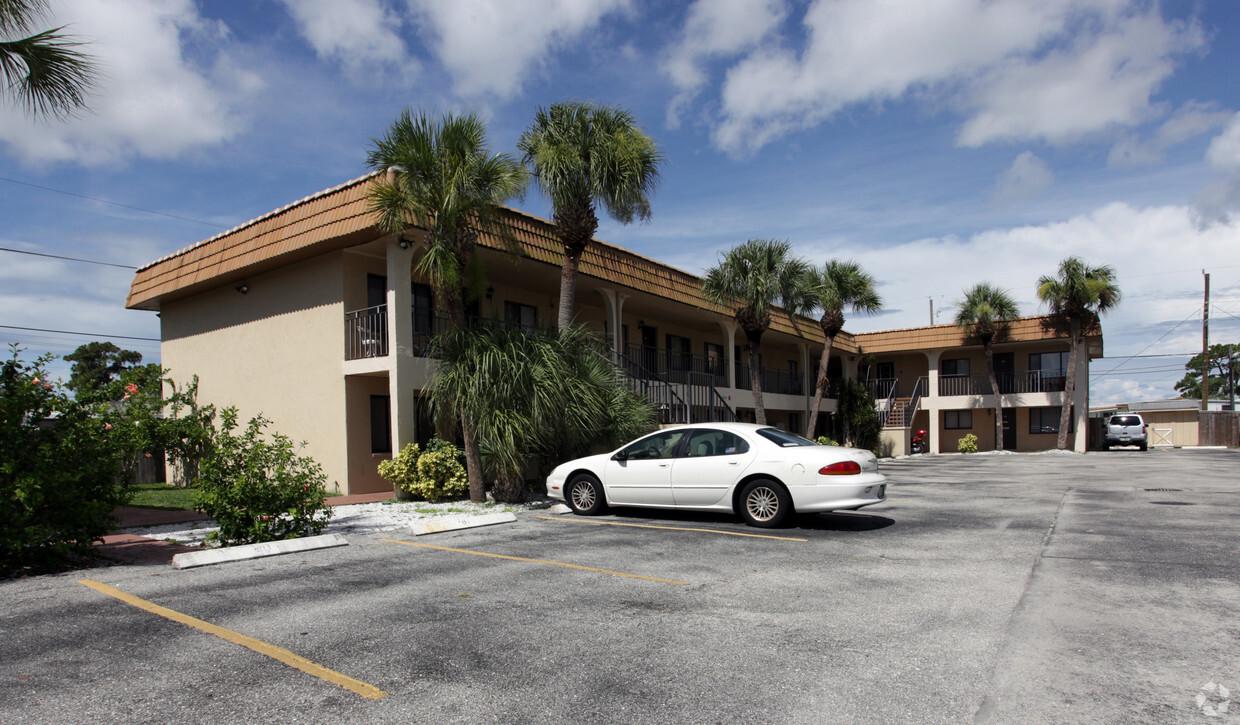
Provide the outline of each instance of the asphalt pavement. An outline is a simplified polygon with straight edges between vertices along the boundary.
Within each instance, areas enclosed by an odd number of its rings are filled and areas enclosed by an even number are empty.
[[[0,583],[0,723],[392,722],[527,723],[876,723],[1159,723],[1240,721],[1240,632],[1235,608],[1239,598],[1240,451],[1183,450],[1065,455],[924,456],[879,465],[890,480],[887,503],[857,512],[805,516],[777,531],[748,528],[733,516],[624,509],[590,519],[528,511],[512,524],[423,536],[352,536],[347,547],[178,571],[164,564],[116,566]]]

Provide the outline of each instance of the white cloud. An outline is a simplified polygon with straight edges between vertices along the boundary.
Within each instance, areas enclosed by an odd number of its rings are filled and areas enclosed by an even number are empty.
[[[519,95],[528,75],[540,68],[552,51],[578,40],[601,23],[605,16],[628,8],[630,0],[529,0],[525,2],[493,2],[489,0],[408,0],[410,10],[426,22],[438,59],[454,77],[456,94],[465,97],[490,95],[504,100]]]
[[[1227,123],[1222,133],[1211,141],[1206,157],[1212,168],[1221,173],[1224,177],[1205,186],[1194,200],[1195,213],[1198,224],[1207,225],[1230,220],[1240,208],[1240,113],[1236,113]]]
[[[97,59],[101,75],[88,112],[63,124],[34,122],[12,107],[0,108],[0,140],[8,144],[8,151],[28,163],[71,162],[97,166],[135,156],[160,159],[176,158],[189,151],[219,144],[238,134],[243,124],[239,106],[263,84],[258,75],[234,65],[227,59],[228,30],[222,23],[201,18],[192,0],[116,0],[104,4],[90,0],[69,0],[56,4],[52,23],[69,24],[69,32],[88,43],[87,50]],[[190,58],[189,45],[204,49],[208,57],[200,61]]]
[[[341,63],[349,73],[356,75],[372,67],[396,67],[405,72],[416,71],[416,61],[409,56],[404,42],[398,33],[402,21],[397,14],[377,0],[282,0],[298,27],[320,58],[335,60]]]
[[[1015,139],[1069,142],[1100,130],[1146,121],[1157,113],[1149,98],[1173,71],[1175,56],[1203,47],[1203,33],[1194,25],[1163,21],[1156,7],[1132,0],[930,0],[902,5],[897,13],[885,4],[862,0],[815,0],[802,18],[807,39],[804,49],[797,51],[769,38],[728,69],[721,91],[721,113],[713,136],[717,147],[734,154],[750,153],[782,134],[816,125],[848,106],[878,104],[913,97],[960,109],[968,115],[957,140],[965,146]]]
[[[1134,134],[1126,134],[1113,146],[1108,158],[1108,165],[1116,167],[1132,167],[1155,164],[1162,160],[1167,149],[1224,125],[1231,116],[1230,112],[1219,110],[1210,104],[1191,102],[1182,107],[1170,118],[1164,122],[1150,138],[1142,140]]]
[[[706,60],[722,56],[733,56],[749,50],[772,34],[787,15],[784,0],[698,0],[687,11],[685,24],[678,44],[668,51],[663,62],[663,71],[679,90],[668,106],[668,125],[673,128],[677,127],[684,108],[695,99],[699,91],[708,82],[708,75],[703,66]]]
[[[1038,196],[1050,186],[1053,181],[1053,174],[1045,162],[1030,151],[1025,151],[1016,158],[1011,166],[999,175],[996,184],[995,197],[998,202],[1006,203],[1024,200]]]

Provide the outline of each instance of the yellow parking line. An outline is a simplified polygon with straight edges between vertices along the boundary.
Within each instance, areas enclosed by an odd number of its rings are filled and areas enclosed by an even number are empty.
[[[644,528],[708,533],[744,537],[760,538],[798,542],[808,542],[808,539],[802,538],[775,536],[697,528],[662,526],[605,521],[598,521],[576,518],[565,518],[542,516],[537,516],[533,518],[564,522]]]
[[[144,610],[192,627],[250,649],[370,699],[379,699],[390,694],[373,686],[317,664],[288,650],[150,602],[95,580],[84,579],[77,582],[86,586]]]
[[[486,557],[533,563],[547,564],[612,575],[620,577],[640,579],[649,581],[679,585],[688,585],[688,582],[664,579],[620,572],[549,560],[543,560],[483,552],[389,539],[380,539],[386,542]]]

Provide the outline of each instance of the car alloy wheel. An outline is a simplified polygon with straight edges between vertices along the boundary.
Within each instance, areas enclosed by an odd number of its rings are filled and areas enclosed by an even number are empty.
[[[576,476],[569,482],[567,489],[567,502],[576,514],[591,515],[602,511],[606,505],[603,497],[601,485],[597,478],[589,474],[584,473]]]
[[[754,480],[745,486],[741,495],[741,514],[750,525],[766,528],[775,527],[782,523],[789,513],[791,508],[790,498],[782,486],[772,481],[764,480]]]

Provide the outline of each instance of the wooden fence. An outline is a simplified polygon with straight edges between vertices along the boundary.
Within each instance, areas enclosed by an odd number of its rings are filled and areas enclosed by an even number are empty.
[[[1199,445],[1226,446],[1240,446],[1240,412],[1226,411],[1201,411],[1199,415],[1199,422],[1198,435]]]

